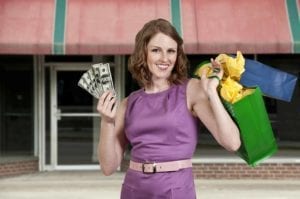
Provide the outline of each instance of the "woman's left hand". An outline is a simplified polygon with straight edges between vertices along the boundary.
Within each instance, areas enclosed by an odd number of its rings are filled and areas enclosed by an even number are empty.
[[[202,73],[201,80],[203,88],[205,91],[207,93],[211,91],[216,90],[219,85],[224,73],[223,69],[221,65],[218,61],[211,58],[211,62],[212,68],[213,73],[207,77],[207,71],[205,71]]]

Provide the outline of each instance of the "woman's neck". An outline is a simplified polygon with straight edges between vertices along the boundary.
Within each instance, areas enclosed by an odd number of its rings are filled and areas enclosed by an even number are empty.
[[[148,93],[155,93],[160,92],[166,90],[170,87],[170,83],[167,81],[154,81],[156,82],[152,82],[152,84],[146,87],[145,88],[145,92]]]

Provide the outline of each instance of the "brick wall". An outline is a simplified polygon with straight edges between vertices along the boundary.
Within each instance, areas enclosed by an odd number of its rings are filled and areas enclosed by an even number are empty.
[[[264,163],[259,165],[255,167],[251,167],[245,164],[239,163],[205,163],[201,164],[194,164],[193,169],[195,178],[216,179],[300,179],[300,164],[294,163]]]
[[[243,163],[193,163],[193,169],[194,175],[196,179],[300,179],[300,163],[263,163],[253,168]],[[32,173],[34,172],[38,172],[38,159],[32,159],[30,160],[21,160],[12,162],[0,163],[0,177]],[[126,160],[122,162],[121,171],[126,171],[128,167],[129,162],[130,161]]]
[[[196,179],[300,179],[300,163],[263,163],[255,167],[251,167],[243,163],[193,163],[193,169],[194,175]],[[130,162],[126,160],[122,162],[121,171],[126,171]]]
[[[0,163],[0,177],[17,175],[24,174],[26,174],[36,172],[39,170],[38,167],[38,160],[36,159],[30,159],[28,160],[18,160],[7,162]]]

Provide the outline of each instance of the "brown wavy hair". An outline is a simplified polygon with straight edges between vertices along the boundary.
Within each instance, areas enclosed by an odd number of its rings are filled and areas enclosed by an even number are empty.
[[[162,33],[169,36],[176,41],[177,45],[177,57],[174,68],[168,80],[172,84],[178,84],[182,83],[186,78],[187,80],[188,60],[183,49],[183,40],[169,21],[160,18],[158,19],[152,20],[145,24],[141,30],[137,34],[135,38],[135,45],[133,53],[130,57],[128,63],[128,68],[132,75],[133,79],[135,79],[140,86],[143,87],[151,85],[152,83],[151,79],[152,75],[148,68],[147,61],[147,46],[152,37],[158,33]]]

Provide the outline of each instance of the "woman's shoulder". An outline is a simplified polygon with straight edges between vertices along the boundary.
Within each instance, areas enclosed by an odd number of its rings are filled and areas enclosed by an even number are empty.
[[[142,87],[141,89],[136,90],[130,93],[127,97],[128,100],[131,100],[136,98],[140,96],[141,94],[142,96],[143,91]]]
[[[200,79],[196,78],[189,78],[188,80],[188,84],[195,85],[200,83]]]
[[[188,81],[187,86],[187,92],[199,92],[201,89],[201,83],[200,79],[192,78],[191,77]]]
[[[126,105],[127,106],[131,106],[134,102],[135,101],[143,94],[143,89],[139,89],[137,90],[136,90],[132,92],[125,98],[124,97],[124,102]]]
[[[195,101],[193,100],[198,100],[202,98],[203,99],[207,97],[202,86],[201,81],[200,79],[192,78],[190,78],[188,82],[187,89],[187,96],[190,100]]]

